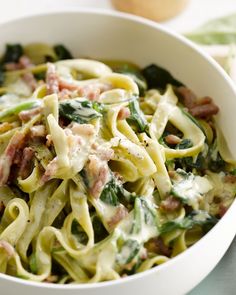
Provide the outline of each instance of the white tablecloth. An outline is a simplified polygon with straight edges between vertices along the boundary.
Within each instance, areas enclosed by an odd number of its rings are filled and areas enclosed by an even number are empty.
[[[109,1],[110,0],[42,0],[38,1],[32,0],[0,0],[0,23],[17,17],[39,12],[72,9],[80,7],[89,7],[107,9],[113,9]],[[185,32],[190,30],[199,25],[208,19],[236,12],[236,0],[190,0],[190,3],[187,8],[182,14],[171,20],[163,23],[163,25],[178,32]],[[227,253],[218,265],[199,286],[196,287],[189,295],[236,295],[236,238]],[[193,267],[193,276],[194,274],[194,265]]]

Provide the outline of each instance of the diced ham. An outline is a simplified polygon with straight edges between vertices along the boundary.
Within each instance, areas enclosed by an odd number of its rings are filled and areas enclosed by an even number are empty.
[[[108,147],[98,146],[97,146],[95,150],[96,155],[103,161],[107,162],[113,158],[114,154],[114,150]]]
[[[17,132],[13,135],[13,136],[9,142],[7,147],[0,159],[0,186],[1,186],[7,183],[9,177],[10,171],[11,166],[14,160],[15,154],[16,156],[16,151],[22,147],[24,143],[25,136],[23,133]]]
[[[164,200],[161,202],[160,207],[162,210],[169,212],[172,212],[180,208],[181,204],[180,200],[179,200],[172,196],[167,197],[165,200]]]
[[[23,151],[23,156],[22,158],[20,167],[19,172],[20,177],[23,179],[27,178],[30,175],[31,171],[32,164],[32,160],[34,156],[34,150],[30,147],[25,147]]]
[[[115,215],[108,221],[108,225],[110,229],[110,230],[114,229],[116,225],[128,215],[128,210],[123,206],[119,206],[116,211]]]
[[[59,79],[59,87],[60,93],[59,91],[59,96],[62,100],[65,97],[71,96],[74,92],[76,92],[78,97],[79,96],[84,97],[92,101],[98,101],[99,99],[100,94],[105,91],[110,90],[112,86],[110,84],[106,83],[98,83],[100,82],[93,83],[86,85],[79,85],[71,83],[61,79]]]
[[[184,105],[185,105],[190,113],[191,114],[195,117],[200,118],[206,118],[216,114],[219,112],[219,108],[213,102],[212,98],[208,96],[207,96],[197,99],[196,95],[189,89],[183,86],[176,88],[175,92],[182,100]]]
[[[64,89],[60,91],[58,95],[59,100],[63,100],[70,99],[72,97],[72,93],[71,91],[67,89]]]
[[[56,156],[52,161],[48,164],[44,174],[41,179],[41,184],[43,184],[50,180],[51,179],[53,175],[55,175],[58,169],[58,161]]]
[[[37,137],[45,137],[46,135],[46,129],[44,125],[34,125],[36,126],[32,126],[30,129],[30,133],[32,138]]]
[[[97,101],[101,92],[100,88],[95,84],[91,84],[89,85],[81,86],[77,89],[78,95],[86,98],[92,101]]]
[[[21,67],[22,68],[29,68],[33,66],[34,66],[34,65],[29,58],[30,57],[28,57],[24,55],[22,56],[21,56],[19,60],[19,64]]]
[[[80,135],[86,136],[90,136],[94,135],[95,130],[93,125],[91,124],[82,124],[72,123],[67,127],[71,129],[73,133]]]
[[[38,108],[34,108],[29,110],[21,111],[18,115],[18,116],[20,119],[20,120],[25,122],[30,120],[36,115],[40,113],[41,113],[42,109],[42,107],[36,107]]]
[[[212,98],[208,96],[207,96],[197,99],[197,104],[204,105],[205,104],[209,104],[213,102]]]
[[[122,107],[119,112],[118,115],[118,120],[122,120],[126,119],[130,116],[130,112],[129,108],[125,107]]]
[[[82,96],[87,98],[92,101],[98,101],[99,99],[100,94],[111,89],[112,89],[112,85],[107,83],[94,83],[94,84],[83,86],[82,86],[78,92],[78,94]]]
[[[169,247],[165,245],[161,237],[157,237],[149,240],[145,245],[148,251],[149,252],[158,253],[156,254],[164,255],[169,257],[171,255],[171,251]]]
[[[207,104],[197,105],[189,110],[190,113],[195,117],[204,118],[217,114],[219,111],[219,107],[217,106],[213,103],[211,103]]]
[[[34,65],[28,57],[23,55],[24,56],[21,56],[18,63],[8,63],[4,65],[6,70],[8,71],[12,71],[17,70],[28,68],[34,66]]]
[[[108,166],[106,162],[100,160],[97,156],[93,155],[89,155],[89,161],[86,167],[86,170],[87,176],[89,180],[89,191],[91,195],[95,198],[99,198],[100,195],[106,183],[108,182],[109,178],[109,170]]]
[[[35,90],[37,86],[37,82],[35,78],[34,79],[34,75],[30,72],[26,72],[28,73],[23,74],[22,78],[26,84],[30,87],[31,91],[34,91]]]
[[[176,145],[180,143],[181,142],[181,138],[180,138],[177,136],[172,134],[168,134],[170,135],[165,136],[165,140],[167,144]]]
[[[21,56],[18,63],[9,63],[5,65],[6,70],[11,71],[11,70],[15,70],[26,69],[34,66],[31,61],[27,56]],[[25,82],[31,89],[33,92],[37,86],[37,82],[34,76],[31,72],[27,72],[22,75],[22,78]]]
[[[7,242],[3,240],[1,240],[0,243],[0,248],[4,249],[9,257],[9,258],[13,256],[15,252],[15,251],[12,245]]]
[[[78,90],[80,86],[79,86],[76,84],[71,83],[66,81],[63,79],[63,80],[59,78],[58,83],[59,81],[59,87],[60,91],[66,90],[70,91],[74,91]]]
[[[4,66],[7,72],[8,71],[13,71],[22,69],[21,65],[19,63],[15,63],[11,62],[13,63],[6,63]]]
[[[46,83],[47,92],[48,96],[50,94],[59,93],[59,81],[58,76],[56,72],[56,68],[54,64],[50,63],[47,63]]]
[[[188,88],[183,86],[177,87],[175,91],[178,96],[183,100],[183,104],[189,109],[190,109],[195,106],[197,98],[195,94]]]

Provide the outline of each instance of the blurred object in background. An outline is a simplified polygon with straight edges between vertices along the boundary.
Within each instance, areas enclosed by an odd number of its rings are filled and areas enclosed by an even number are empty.
[[[126,12],[145,17],[151,19],[155,21],[163,21],[165,20],[173,17],[180,13],[185,7],[189,1],[190,0],[133,0],[111,0],[112,3],[115,8],[121,11]]]

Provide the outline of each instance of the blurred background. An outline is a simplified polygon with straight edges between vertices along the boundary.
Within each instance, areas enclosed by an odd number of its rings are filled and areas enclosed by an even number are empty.
[[[38,1],[30,0],[0,0],[0,22],[8,20],[12,18],[45,11],[50,11],[70,9],[75,9],[79,7],[90,7],[104,9],[112,9],[113,7],[110,0],[42,0]],[[188,4],[183,12],[176,17],[167,21],[163,22],[164,25],[176,31],[183,32],[191,30],[210,18],[214,18],[226,14],[236,12],[236,0],[188,0]],[[146,4],[151,0],[135,0],[135,2],[142,2]],[[131,0],[117,0],[124,2],[128,2]],[[167,2],[170,0],[162,0],[162,2]],[[179,2],[180,0],[171,0]]]
[[[225,34],[230,34],[230,44],[224,42],[224,38],[220,40],[212,39],[211,32],[202,29],[201,41],[209,46],[205,50],[213,52],[214,57],[221,55],[227,59],[228,49],[232,44],[236,42],[236,0],[110,0],[42,0],[38,1],[30,0],[0,0],[0,23],[5,21],[24,16],[45,12],[67,10],[83,8],[114,9],[114,4],[118,9],[133,11],[155,19],[162,19],[172,15],[178,12],[177,16],[167,19],[161,23],[166,27],[180,33],[190,32],[204,23],[210,20],[227,15],[235,14],[230,17],[230,25],[223,28],[227,29]],[[236,294],[236,286],[235,282],[236,272],[236,239],[224,257],[218,265],[203,282],[192,291],[188,295],[232,295]],[[236,80],[236,59],[235,56],[232,62],[232,71],[235,77],[231,77]],[[214,29],[222,30],[222,21],[217,23]],[[191,270],[185,271],[192,271],[194,276],[194,265]],[[178,1],[178,6],[174,6]],[[164,5],[161,10],[160,5]],[[214,22],[212,27],[214,28]],[[205,38],[207,37],[207,43]]]

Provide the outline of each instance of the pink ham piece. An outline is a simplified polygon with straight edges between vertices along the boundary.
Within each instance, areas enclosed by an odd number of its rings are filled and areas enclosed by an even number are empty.
[[[122,107],[119,112],[118,115],[118,120],[122,120],[126,119],[130,116],[130,112],[129,108],[125,107]]]
[[[115,215],[113,216],[112,217],[108,222],[108,227],[109,225],[110,230],[114,229],[116,225],[128,215],[128,210],[123,206],[119,206],[116,211]]]
[[[0,159],[0,186],[1,186],[7,183],[10,173],[11,165],[13,164],[14,160],[17,150],[21,148],[24,142],[25,136],[23,133],[17,132],[16,132],[11,139],[8,144],[3,154]]]
[[[32,160],[34,156],[34,150],[30,147],[26,147],[25,149],[24,147],[23,153],[22,160],[20,165],[19,174],[22,179],[23,179],[27,178],[30,174],[31,170]]]
[[[58,77],[56,72],[56,68],[54,64],[50,63],[47,63],[46,81],[47,94],[50,95],[50,94],[59,93],[59,82]]]
[[[36,115],[41,113],[42,109],[42,107],[36,107],[38,108],[34,108],[29,110],[22,111],[18,114],[18,118],[19,117],[21,121],[25,122],[30,120]]]

